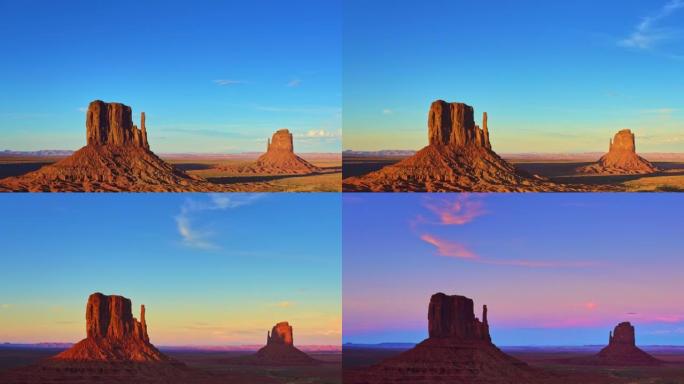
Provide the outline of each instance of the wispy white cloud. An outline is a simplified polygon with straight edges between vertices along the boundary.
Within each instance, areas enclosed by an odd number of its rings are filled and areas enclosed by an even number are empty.
[[[394,113],[395,112],[391,109],[386,108],[382,110],[382,114],[385,115],[390,115]]]
[[[326,129],[314,129],[300,134],[296,134],[295,137],[304,138],[314,139],[319,138],[335,138],[341,136],[341,132],[337,131],[337,132],[325,130]]]
[[[189,247],[206,250],[215,250],[221,248],[211,240],[214,234],[212,230],[206,227],[198,228],[195,221],[191,218],[204,211],[225,210],[232,209],[251,204],[263,196],[263,194],[208,194],[208,199],[201,200],[190,198],[186,199],[181,207],[180,212],[175,218],[177,229],[183,244]]]
[[[228,86],[241,84],[245,84],[247,82],[242,80],[226,79],[216,79],[218,80],[213,80],[214,83],[221,86]]]
[[[286,83],[287,87],[299,87],[301,84],[301,80],[297,78],[290,80],[287,84]]]
[[[82,113],[88,112],[87,111],[87,107],[81,107],[77,108],[77,112],[78,111]]]
[[[669,40],[681,35],[680,31],[676,29],[663,27],[662,24],[663,20],[667,18],[677,11],[684,8],[684,0],[670,0],[654,14],[644,17],[641,22],[637,25],[634,31],[628,37],[618,41],[618,45],[625,47],[642,50],[649,50],[659,43]]]

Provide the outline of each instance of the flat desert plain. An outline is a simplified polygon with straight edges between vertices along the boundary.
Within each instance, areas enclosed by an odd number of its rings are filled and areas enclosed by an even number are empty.
[[[600,185],[608,185],[617,186],[622,190],[629,192],[684,192],[684,154],[678,153],[652,153],[640,154],[661,170],[653,174],[639,175],[598,175],[582,174],[575,172],[577,168],[593,163],[603,154],[599,153],[585,154],[503,154],[503,158],[511,163],[517,168],[528,173],[545,177],[556,183],[571,184]],[[345,154],[343,158],[342,178],[361,176],[398,162],[411,155],[395,155],[389,156],[369,154]]]
[[[310,356],[323,363],[317,365],[301,366],[270,366],[245,364],[240,358],[256,352],[251,350],[225,351],[161,348],[166,355],[185,364],[198,378],[197,383],[221,383],[230,382],[250,384],[311,384],[315,383],[326,384],[341,384],[341,353],[337,351],[306,351]],[[68,347],[27,347],[5,346],[0,345],[0,376],[6,371],[35,364],[60,352],[64,351]],[[54,382],[65,382],[55,377]],[[108,382],[106,377],[102,377],[102,382]]]
[[[222,166],[247,164],[256,160],[260,153],[240,154],[161,154],[161,158],[192,175],[199,176],[217,184],[231,184],[243,191],[270,192],[290,191],[295,192],[341,192],[341,155],[333,153],[309,153],[301,154],[302,158],[323,169],[322,173],[306,175],[246,175],[232,174],[228,171],[219,169]],[[0,179],[7,177],[22,175],[58,161],[68,156],[0,155]]]
[[[596,354],[603,346],[587,346],[585,347],[501,347],[504,352],[532,366],[549,372],[558,374],[559,379],[564,383],[575,375],[581,376],[582,384],[665,384],[684,383],[684,347],[654,346],[640,347],[665,363],[661,366],[651,367],[608,367],[572,364],[567,361]],[[383,360],[397,355],[413,347],[413,344],[388,344],[384,345],[345,345],[343,352],[343,370],[356,370],[376,364]]]

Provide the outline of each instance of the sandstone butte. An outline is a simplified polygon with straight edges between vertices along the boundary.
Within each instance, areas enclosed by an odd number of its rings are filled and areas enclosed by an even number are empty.
[[[97,99],[89,104],[86,116],[86,145],[65,159],[18,177],[11,177],[0,180],[0,191],[174,191],[225,191],[228,187],[212,184],[200,178],[189,175],[162,160],[151,151],[148,143],[145,113],[141,113],[140,128],[133,124],[131,107],[119,103],[107,103]]]
[[[659,171],[654,165],[645,159],[636,154],[635,135],[627,128],[616,133],[613,139],[610,140],[608,153],[601,157],[597,163],[588,165],[577,169],[579,173],[606,175],[618,175],[647,174]]]
[[[428,309],[428,329],[429,337],[410,350],[385,360],[378,364],[365,369],[344,371],[344,383],[368,384],[383,383],[411,383],[416,384],[439,383],[465,384],[488,383],[494,384],[529,383],[542,383],[546,374],[506,354],[496,347],[491,340],[487,315],[487,307],[483,305],[482,320],[475,317],[473,299],[456,295],[450,296],[438,292],[431,297]]]
[[[622,322],[615,327],[613,332],[609,333],[609,344],[596,355],[599,364],[603,365],[618,366],[650,366],[663,364],[662,362],[636,346],[635,329],[629,322]]]
[[[255,162],[244,165],[230,166],[225,166],[219,168],[240,174],[263,175],[303,175],[323,172],[321,168],[317,167],[298,156],[294,153],[293,136],[287,129],[280,129],[273,134],[271,139],[267,139],[267,150]]]
[[[293,329],[288,322],[280,322],[274,326],[270,332],[267,332],[266,345],[257,351],[256,355],[254,355],[255,360],[262,364],[273,365],[312,365],[319,362],[294,346]]]
[[[429,144],[414,155],[397,163],[360,177],[351,177],[343,180],[343,191],[489,191],[493,192],[518,191],[562,191],[585,190],[585,186],[570,186],[553,183],[543,178],[522,172],[496,154],[492,149],[487,113],[483,113],[482,128],[475,124],[473,107],[463,103],[449,103],[442,100],[432,102],[428,115],[428,136]]]
[[[145,306],[141,305],[140,321],[133,317],[131,301],[125,297],[114,295],[108,296],[97,292],[89,296],[86,308],[86,338],[76,344],[71,348],[53,357],[54,360],[89,361],[120,362],[124,361],[139,362],[150,362],[169,361],[170,359],[150,344],[145,317]]]

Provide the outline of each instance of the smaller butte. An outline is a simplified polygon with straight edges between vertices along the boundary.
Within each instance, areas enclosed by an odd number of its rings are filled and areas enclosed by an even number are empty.
[[[635,136],[629,129],[625,129],[616,133],[613,139],[610,140],[608,153],[601,157],[597,163],[588,165],[577,169],[578,173],[604,175],[618,175],[649,174],[659,171],[654,165],[647,160],[637,155],[636,151]]]
[[[254,162],[246,165],[234,166],[224,166],[219,168],[222,170],[231,171],[238,174],[253,175],[304,175],[317,173],[321,173],[322,169],[315,166],[294,153],[293,135],[286,129],[282,129],[275,132],[267,142],[267,151],[263,154]]]
[[[254,360],[262,364],[269,365],[310,365],[320,363],[294,346],[293,329],[288,322],[280,322],[273,327],[271,331],[267,333],[266,345],[257,351],[257,353],[253,356]]]
[[[662,362],[636,346],[635,329],[629,322],[622,322],[615,327],[613,331],[609,335],[609,344],[598,353],[597,358],[600,365],[622,366],[650,366],[663,364]]]

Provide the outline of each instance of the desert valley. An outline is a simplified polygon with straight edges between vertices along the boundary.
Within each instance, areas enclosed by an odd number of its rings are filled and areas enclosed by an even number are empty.
[[[280,130],[267,140],[266,152],[262,154],[169,154],[164,160],[151,151],[147,136],[146,117],[143,111],[140,117],[140,128],[133,123],[131,107],[120,103],[107,103],[97,100],[90,103],[86,116],[86,146],[72,153],[67,151],[5,152],[0,153],[0,191],[111,191],[143,191],[156,192],[171,191],[206,192],[233,191],[299,191],[314,192],[339,191],[341,180],[340,156],[336,154],[310,154],[308,162],[295,154],[292,134],[287,130]]]
[[[607,154],[506,154],[499,156],[492,150],[487,112],[483,113],[481,129],[475,122],[473,107],[463,103],[448,103],[439,99],[431,104],[428,116],[428,131],[429,145],[417,152],[404,150],[364,151],[343,151],[343,191],[419,191],[462,191],[490,192],[525,191],[642,191],[663,192],[684,191],[684,153],[649,154],[650,161],[637,154],[635,135],[628,129],[619,131],[610,141]]]

